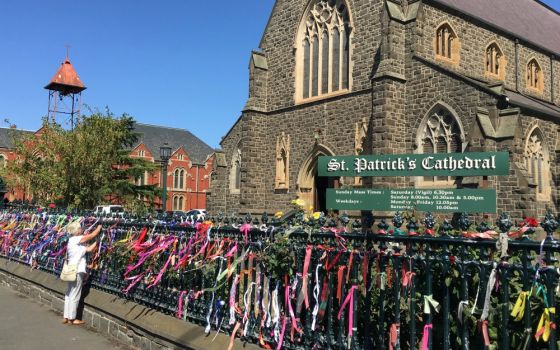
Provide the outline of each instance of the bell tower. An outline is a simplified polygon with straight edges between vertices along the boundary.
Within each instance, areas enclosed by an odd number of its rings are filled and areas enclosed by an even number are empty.
[[[80,79],[77,73],[70,62],[68,52],[65,59],[49,83],[45,87],[49,92],[48,115],[48,120],[56,120],[57,115],[61,114],[69,116],[70,127],[73,129],[75,119],[80,115],[81,103],[81,92],[87,88]]]

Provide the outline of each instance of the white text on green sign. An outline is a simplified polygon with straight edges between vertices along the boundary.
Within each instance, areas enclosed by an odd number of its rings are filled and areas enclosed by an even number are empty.
[[[496,189],[363,189],[351,188],[349,189],[327,189],[327,209],[352,210],[402,211],[415,209],[420,211],[441,212],[492,213],[496,213]]]
[[[380,176],[476,176],[509,175],[509,152],[472,152],[470,153],[417,154],[377,155],[351,156],[323,156],[318,159],[318,176],[344,176],[357,177]]]

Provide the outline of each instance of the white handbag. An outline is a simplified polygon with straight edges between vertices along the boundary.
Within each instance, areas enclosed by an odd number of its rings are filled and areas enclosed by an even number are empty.
[[[68,261],[68,252],[66,252],[65,260],[63,266],[60,276],[61,281],[71,282],[75,282],[77,278],[77,271],[78,265],[76,264],[69,264]]]

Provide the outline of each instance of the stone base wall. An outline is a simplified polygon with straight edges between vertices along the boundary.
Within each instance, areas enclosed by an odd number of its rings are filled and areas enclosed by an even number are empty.
[[[189,323],[161,313],[144,306],[95,289],[91,289],[86,297],[82,317],[87,327],[101,334],[114,341],[130,347],[145,350],[181,349],[190,350],[220,350],[227,349],[229,342],[229,335],[221,334],[212,342],[215,332],[210,337],[205,335],[203,327]],[[62,316],[64,304],[64,292],[66,288],[66,284],[53,275],[37,270],[32,270],[27,266],[0,258],[0,284],[7,286],[38,303],[43,304]],[[243,344],[236,339],[235,349],[242,348],[251,350],[259,348],[251,344]]]

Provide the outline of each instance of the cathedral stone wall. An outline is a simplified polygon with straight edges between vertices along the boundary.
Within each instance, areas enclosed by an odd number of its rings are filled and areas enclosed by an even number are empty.
[[[417,6],[417,1],[407,1],[409,12],[397,0],[356,1],[348,0],[352,30],[350,50],[350,92],[340,94],[321,96],[303,102],[296,97],[297,45],[299,27],[308,5],[309,0],[277,0],[258,51],[250,61],[250,95],[242,116],[221,143],[226,166],[216,168],[213,177],[209,208],[231,213],[271,213],[290,210],[292,200],[304,196],[305,175],[313,171],[309,161],[314,155],[328,153],[351,155],[357,152],[357,127],[366,125],[368,131],[361,141],[361,154],[389,154],[418,152],[417,136],[423,119],[435,105],[442,104],[452,110],[462,126],[468,151],[508,151],[511,155],[510,176],[458,179],[458,187],[492,187],[498,189],[498,211],[508,211],[517,219],[526,215],[542,215],[547,207],[559,209],[560,112],[556,117],[508,103],[500,90],[492,85],[501,82],[485,74],[486,47],[496,41],[506,58],[504,89],[516,91],[515,66],[515,39],[467,16],[426,1]],[[560,61],[545,51],[520,40],[518,44],[518,92],[540,99],[543,104],[549,103],[553,91],[556,103],[560,103]],[[552,194],[550,200],[537,201],[534,183],[522,166],[527,135],[535,125],[539,126],[549,152]],[[443,62],[434,55],[434,37],[438,25],[448,22],[460,40],[460,57],[456,64]],[[277,140],[283,134],[290,136],[288,189],[276,189]],[[493,138],[486,135],[477,118],[478,113],[487,113],[496,131],[500,127],[503,114],[518,116],[516,124],[506,137]],[[543,70],[543,93],[526,89],[526,66],[529,59],[535,57]],[[413,187],[418,185],[418,179],[401,177],[363,179],[361,186],[384,187]],[[232,158],[239,147],[241,151],[241,187],[238,194],[230,188]],[[359,185],[352,179],[342,178],[337,185]],[[555,85],[551,88],[551,61]]]
[[[422,13],[418,21],[418,54],[424,58],[436,61],[434,53],[434,35],[438,26],[445,22],[449,23],[456,32],[461,44],[461,49],[459,65],[451,68],[462,74],[486,81],[502,82],[500,80],[494,79],[485,74],[485,55],[487,46],[492,42],[496,42],[502,50],[506,59],[505,88],[516,91],[515,68],[516,59],[515,48],[515,38],[488,26],[470,19],[463,14],[431,4],[424,4],[421,9]],[[546,100],[551,102],[551,54],[520,39],[518,46],[518,81],[520,92]],[[531,58],[536,58],[543,70],[544,86],[544,92],[540,94],[526,88],[525,78],[526,74],[526,66]],[[552,59],[555,88],[555,101],[560,100],[560,92],[558,88],[560,77],[560,61],[558,56]],[[440,61],[437,63],[445,66],[447,64]]]

